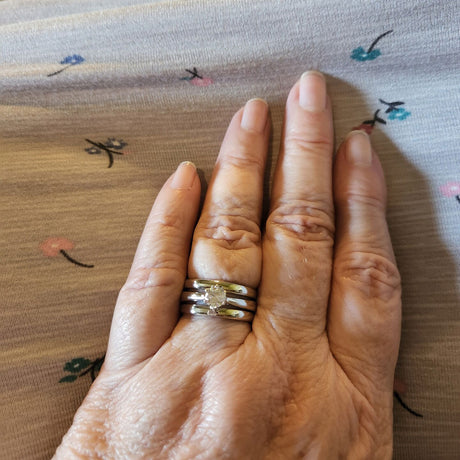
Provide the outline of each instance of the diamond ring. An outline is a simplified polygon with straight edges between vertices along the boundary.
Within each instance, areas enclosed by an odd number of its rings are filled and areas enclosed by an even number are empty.
[[[220,280],[187,279],[184,286],[184,290],[187,290],[204,292],[205,289],[216,285],[222,287],[225,291],[234,295],[242,296],[244,298],[249,298],[255,300],[257,296],[256,290],[246,286],[238,284]]]
[[[220,286],[214,286],[207,289],[203,293],[201,292],[183,291],[181,298],[181,302],[186,303],[194,303],[198,305],[210,307],[212,309],[217,309],[222,306],[226,306],[230,308],[237,308],[252,311],[256,311],[256,302],[253,300],[249,300],[227,294]]]
[[[184,287],[184,290],[181,296],[181,312],[201,316],[216,316],[243,321],[252,321],[256,307],[256,292],[254,289],[241,285],[220,280],[186,279]]]

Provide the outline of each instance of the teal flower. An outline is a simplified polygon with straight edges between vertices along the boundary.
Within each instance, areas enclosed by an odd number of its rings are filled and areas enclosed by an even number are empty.
[[[85,358],[75,358],[68,362],[64,365],[64,371],[70,372],[76,374],[87,368],[91,363],[91,361]]]
[[[65,376],[59,380],[60,383],[65,382],[74,382],[78,378],[83,376],[87,374],[91,374],[91,379],[93,382],[96,378],[96,375],[100,370],[105,359],[105,353],[103,356],[92,361],[88,359],[80,357],[81,358],[75,358],[68,362],[64,366],[64,371],[71,373]]]
[[[396,108],[390,112],[388,116],[389,119],[392,120],[403,120],[407,118],[407,117],[411,115],[411,112],[407,111],[403,108]]]
[[[379,49],[375,49],[370,51],[365,51],[363,47],[358,47],[352,51],[351,58],[360,61],[375,60],[379,55],[380,57],[381,53]]]
[[[350,57],[353,59],[360,61],[374,60],[381,55],[380,49],[374,49],[379,40],[393,31],[391,30],[379,36],[371,45],[366,51],[363,47],[359,47],[354,49]]]

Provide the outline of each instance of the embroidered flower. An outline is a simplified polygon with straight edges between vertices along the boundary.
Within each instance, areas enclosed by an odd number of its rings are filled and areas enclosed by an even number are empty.
[[[358,47],[352,51],[351,58],[360,61],[374,60],[375,59],[381,55],[381,53],[379,49],[375,49],[370,51],[365,51],[363,47]]]
[[[104,143],[95,142],[89,139],[84,139],[93,146],[84,150],[90,154],[99,154],[103,152],[106,152],[109,158],[109,164],[108,168],[112,167],[114,161],[113,154],[122,155],[126,154],[126,152],[116,151],[121,149],[128,145],[128,144],[121,139],[112,138],[108,138],[108,140]]]
[[[66,69],[72,66],[80,64],[86,60],[82,57],[82,56],[74,54],[75,55],[67,56],[59,63],[64,65],[67,64],[66,67],[63,68],[55,72],[48,75],[47,76],[49,77],[54,76],[62,72]]]
[[[64,64],[77,65],[85,61],[85,60],[82,56],[78,55],[71,55],[73,56],[68,56],[61,61],[60,64]]]
[[[365,131],[368,135],[371,135],[372,131],[373,131],[374,125],[370,124],[366,124],[362,123],[361,125],[353,127],[352,130],[361,130]]]
[[[189,82],[193,85],[196,86],[205,87],[211,85],[213,82],[213,80],[207,77],[202,77],[202,79],[193,79]]]
[[[193,76],[182,77],[181,80],[185,80],[189,81],[192,85],[197,86],[208,86],[213,83],[213,80],[208,77],[203,76],[199,74],[196,67],[193,67],[193,70],[186,69],[184,70],[188,72]]]
[[[122,141],[124,140],[121,139],[110,138],[105,142],[105,146],[109,148],[118,149],[120,150],[127,146],[128,144]]]
[[[65,364],[63,369],[66,371],[73,373],[78,373],[89,366],[91,363],[91,361],[85,358],[75,358]]]
[[[440,190],[444,197],[455,197],[459,203],[460,201],[460,182],[449,182],[440,187]]]
[[[354,49],[350,57],[358,61],[364,61],[373,60],[382,54],[379,49],[374,49],[379,40],[393,31],[391,30],[379,36],[371,45],[366,51],[362,46]]]
[[[361,125],[353,127],[352,130],[361,130],[365,131],[368,135],[371,135],[372,132],[374,127],[374,124],[370,124],[362,123]]]
[[[401,406],[407,411],[413,415],[417,417],[423,418],[423,415],[417,412],[412,409],[402,400],[401,395],[405,393],[407,389],[407,388],[406,384],[402,381],[396,378],[394,378],[393,394],[396,399]]]
[[[78,378],[90,373],[92,381],[94,381],[96,377],[96,373],[100,371],[105,358],[105,353],[103,356],[92,361],[88,359],[80,357],[81,358],[75,358],[65,364],[63,370],[72,374],[65,376],[59,380],[60,383],[65,382],[73,382]]]
[[[403,108],[397,108],[395,109],[389,113],[388,118],[391,120],[403,120],[407,118],[407,117],[411,115],[411,112],[407,111]]]
[[[388,117],[391,120],[403,120],[408,117],[411,113],[402,107],[399,107],[406,104],[402,101],[387,102],[382,99],[378,99],[380,103],[387,105],[387,109],[385,111],[386,114],[389,114]]]
[[[44,241],[40,244],[40,248],[45,256],[49,257],[53,257],[58,256],[61,250],[70,250],[74,248],[74,244],[69,240],[65,238],[59,237],[51,237]]]
[[[400,394],[405,394],[406,390],[406,384],[402,381],[398,379],[395,376],[394,381],[394,385],[393,389]]]
[[[102,150],[94,146],[93,147],[87,148],[84,150],[88,153],[92,155],[97,154],[101,154],[102,152]]]
[[[74,248],[74,243],[69,240],[65,238],[59,237],[51,237],[40,243],[39,247],[44,255],[48,257],[55,257],[61,254],[68,260],[76,265],[88,268],[93,268],[95,265],[88,265],[77,261],[65,252]]]

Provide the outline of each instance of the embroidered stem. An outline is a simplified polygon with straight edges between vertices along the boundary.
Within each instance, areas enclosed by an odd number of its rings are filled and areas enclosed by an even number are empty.
[[[109,157],[109,164],[108,168],[111,168],[113,164],[114,160],[113,158],[113,154],[123,155],[124,154],[123,152],[119,152],[108,149],[104,144],[94,142],[88,139],[85,139],[87,142],[99,148],[107,153]]]
[[[423,418],[423,415],[416,412],[407,406],[402,400],[399,394],[395,391],[394,390],[394,395],[403,408],[405,409],[414,416]]]
[[[69,67],[75,64],[68,64],[70,65],[66,66],[58,71],[48,75],[46,76],[50,77],[56,75],[62,72]]]
[[[376,122],[378,121],[379,123],[386,124],[386,121],[379,117],[378,116],[379,111],[380,113],[380,109],[378,109],[374,114],[374,118],[371,120],[367,120],[362,123],[364,124],[368,124],[374,127]]]
[[[388,34],[394,31],[392,30],[389,31],[381,35],[372,43],[370,47],[367,51],[368,55],[371,52],[376,45],[379,40]]]
[[[60,251],[68,260],[77,265],[80,266],[88,268],[93,268],[94,266],[95,265],[90,265],[81,263],[77,261],[70,256],[62,249]]]
[[[105,354],[100,358],[98,358],[92,362],[90,366],[85,370],[79,374],[79,378],[87,374],[88,373],[90,373],[92,381],[94,381],[96,377],[95,372],[96,374],[96,367],[98,371],[99,370],[105,358]]]
[[[113,154],[124,155],[124,153],[123,152],[119,152],[112,150],[108,149],[108,147],[101,143],[97,143],[90,140],[89,139],[85,139],[85,141],[105,151],[109,152]]]
[[[193,71],[191,71],[187,69],[185,69],[185,70],[193,75],[194,76],[192,78],[196,77],[202,79],[203,79],[203,77],[199,75],[198,76],[198,72],[196,68],[197,67],[193,67]]]
[[[108,168],[111,168],[112,166],[114,161],[112,153],[108,150],[106,150],[107,153],[109,157],[109,164]]]
[[[90,372],[91,369],[94,365],[94,361],[87,369],[79,374],[79,377],[81,377],[85,375],[89,372]]]

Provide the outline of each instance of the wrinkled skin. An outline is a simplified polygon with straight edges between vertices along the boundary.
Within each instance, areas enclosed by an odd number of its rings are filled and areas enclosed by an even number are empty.
[[[382,168],[374,150],[371,165],[349,163],[346,152],[365,149],[366,137],[355,133],[342,143],[333,161],[333,131],[331,101],[312,111],[299,106],[300,80],[288,95],[279,157],[273,181],[269,213],[263,235],[260,230],[264,171],[271,121],[253,113],[263,127],[259,130],[242,125],[243,107],[233,116],[222,145],[201,213],[198,217],[200,184],[193,166],[186,166],[190,180],[186,184],[173,175],[159,192],[138,247],[131,272],[119,295],[114,314],[106,360],[54,457],[58,459],[88,458],[211,459],[389,459],[392,454],[393,379],[399,345],[401,305],[400,279],[385,219],[386,187]],[[224,279],[258,288],[257,312],[252,323],[179,314],[179,300],[185,278]],[[325,91],[322,76],[311,77],[310,95],[320,101]],[[262,101],[254,104],[263,111]]]

